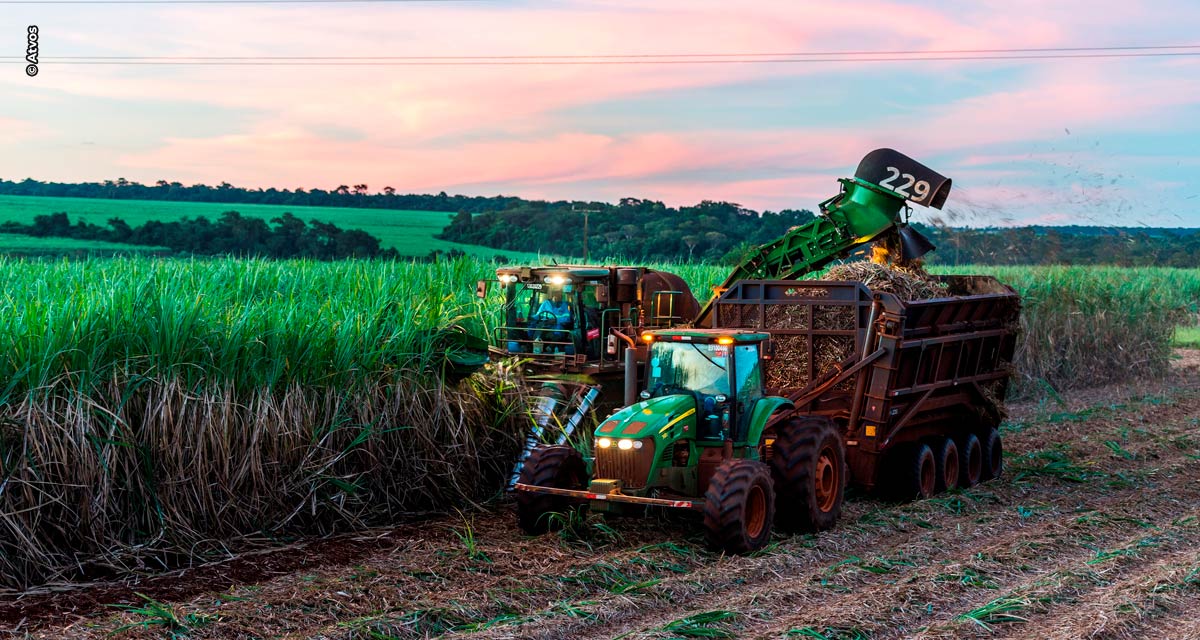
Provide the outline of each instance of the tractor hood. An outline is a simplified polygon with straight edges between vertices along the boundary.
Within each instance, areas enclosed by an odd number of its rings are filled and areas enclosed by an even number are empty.
[[[653,436],[668,440],[672,440],[686,433],[695,434],[696,402],[694,396],[681,394],[656,397],[633,404],[618,411],[602,423],[595,432],[596,437],[640,439]]]

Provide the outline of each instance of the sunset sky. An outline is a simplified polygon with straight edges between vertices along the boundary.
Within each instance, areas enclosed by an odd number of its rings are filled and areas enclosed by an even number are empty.
[[[455,2],[240,4],[0,4],[0,139],[0,178],[65,181],[136,180],[288,188],[367,183],[371,189],[614,201],[626,196],[690,205],[704,199],[734,201],[755,209],[810,208],[837,192],[835,178],[849,176],[862,155],[877,147],[895,147],[954,179],[953,222],[972,225],[1024,223],[1200,226],[1200,55],[1130,58],[866,62],[661,63],[662,58],[624,58],[650,64],[352,66],[62,65],[57,56],[100,56],[463,56],[530,56],[783,53],[1184,45],[1200,54],[1200,4],[1192,0],[1142,2],[990,0],[981,2],[613,1],[508,2],[467,0]],[[27,78],[24,59],[26,26],[40,28],[40,74]]]

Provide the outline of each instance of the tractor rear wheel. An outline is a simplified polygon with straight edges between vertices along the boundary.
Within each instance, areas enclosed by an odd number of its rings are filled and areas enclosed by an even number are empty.
[[[732,553],[746,553],[762,548],[770,538],[775,502],[774,488],[768,467],[760,461],[744,459],[733,459],[722,463],[716,470],[706,491],[703,516],[707,540],[711,548]]]
[[[789,532],[826,530],[833,527],[840,515],[846,482],[845,446],[836,425],[826,418],[808,417],[789,420],[779,426],[771,457],[772,473],[777,491],[776,519],[781,529]]]
[[[940,492],[958,487],[960,474],[960,459],[958,447],[954,440],[950,438],[944,438],[933,443],[937,471],[935,491]]]
[[[959,487],[968,488],[979,483],[983,472],[983,462],[981,445],[977,436],[969,432],[961,441],[959,446],[960,460],[960,472]]]
[[[981,440],[982,466],[982,480],[988,480],[1000,477],[1003,470],[1003,448],[1001,438],[996,428],[990,428]]]
[[[897,499],[912,500],[932,497],[936,491],[937,479],[937,464],[933,452],[927,444],[917,443],[895,452],[894,467],[896,480],[895,491]]]
[[[543,445],[535,448],[527,459],[520,473],[519,482],[524,484],[565,489],[582,490],[586,488],[586,468],[581,454],[572,447],[559,445],[549,446]],[[518,491],[516,497],[519,527],[529,534],[541,534],[557,526],[549,514],[556,513],[565,513],[580,506],[578,502],[569,497]]]

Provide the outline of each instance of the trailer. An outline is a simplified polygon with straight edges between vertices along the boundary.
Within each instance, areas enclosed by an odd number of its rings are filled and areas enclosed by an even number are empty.
[[[893,491],[924,498],[947,486],[968,485],[1001,473],[1002,447],[996,428],[1002,422],[1018,327],[1020,299],[1013,289],[988,276],[944,276],[935,278],[946,286],[946,297],[907,302],[890,293],[875,293],[859,282],[807,281],[741,281],[725,292],[717,302],[717,323],[719,327],[758,330],[770,334],[764,366],[766,393],[790,399],[796,415],[825,418],[838,426],[844,440],[851,483],[870,490],[881,484],[881,474],[904,469],[909,460],[924,475],[909,477],[900,472],[887,479]],[[930,487],[928,458],[920,445],[929,447],[937,472]],[[771,426],[790,416],[776,414]]]

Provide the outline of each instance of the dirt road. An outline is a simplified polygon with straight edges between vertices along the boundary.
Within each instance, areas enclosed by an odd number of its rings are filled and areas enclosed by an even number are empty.
[[[694,522],[659,519],[578,522],[574,536],[522,537],[507,507],[253,557],[138,585],[106,585],[50,596],[32,596],[0,607],[17,638],[103,638],[124,626],[118,637],[165,637],[173,631],[191,638],[610,638],[615,637],[918,638],[1200,638],[1200,376],[1193,369],[1155,387],[1102,389],[1039,405],[1017,406],[1005,427],[1006,471],[1000,480],[921,502],[897,505],[853,495],[837,529],[814,536],[777,537],[766,550],[751,557],[723,557],[704,550]],[[108,604],[124,603],[138,610],[114,610]],[[1195,366],[1195,352],[1181,362]]]

